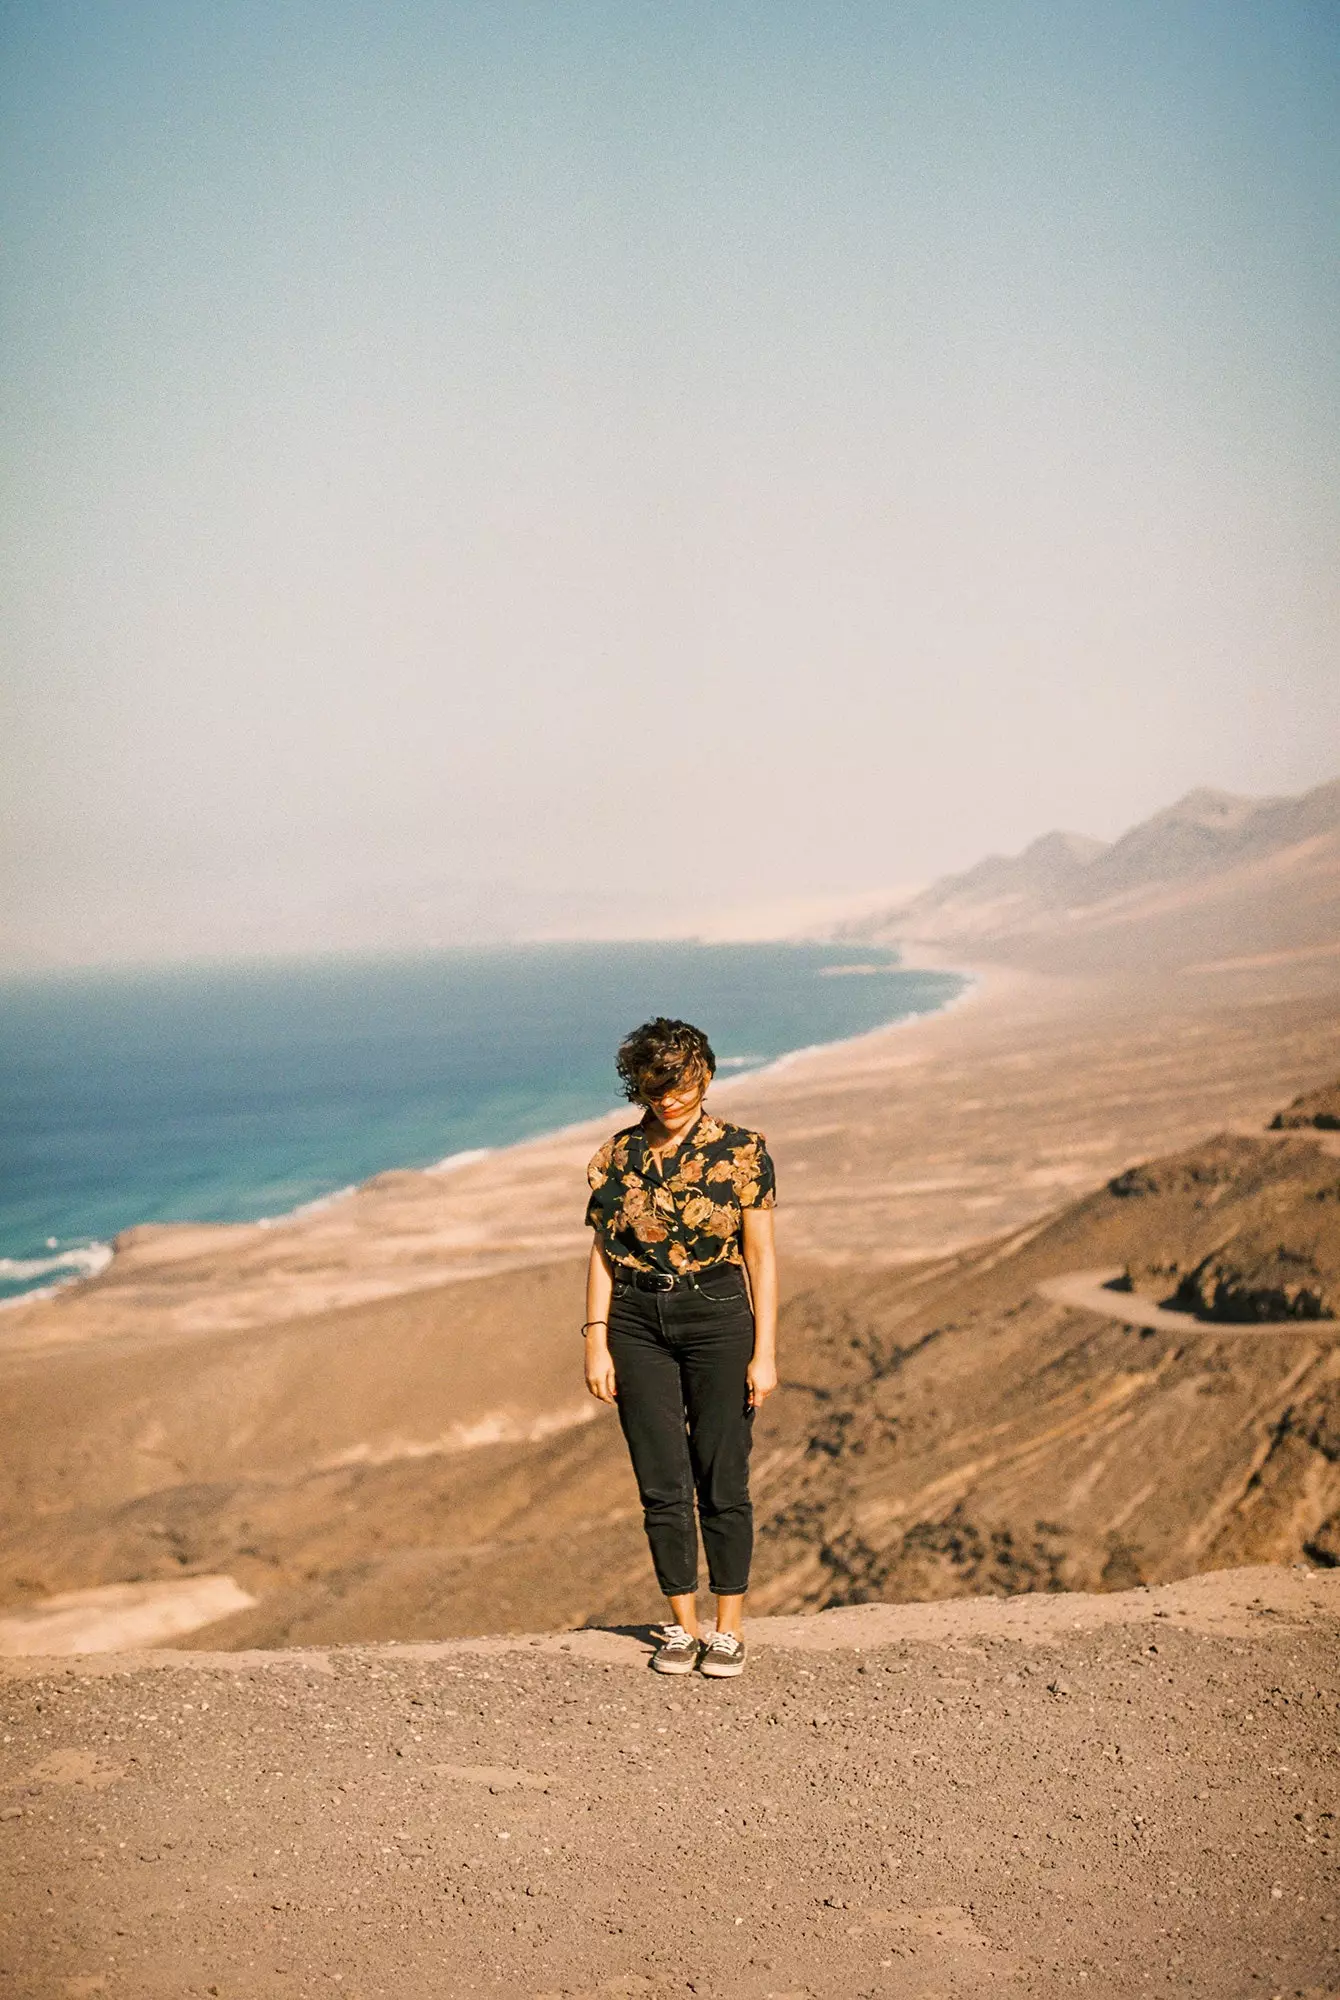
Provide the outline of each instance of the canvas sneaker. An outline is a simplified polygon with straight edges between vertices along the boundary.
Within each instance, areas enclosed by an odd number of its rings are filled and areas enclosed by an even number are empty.
[[[698,1662],[701,1643],[677,1622],[662,1627],[659,1643],[651,1660],[652,1669],[663,1674],[689,1674]]]
[[[744,1670],[746,1648],[743,1640],[729,1633],[714,1633],[704,1646],[698,1668],[704,1676],[724,1678],[740,1676]]]

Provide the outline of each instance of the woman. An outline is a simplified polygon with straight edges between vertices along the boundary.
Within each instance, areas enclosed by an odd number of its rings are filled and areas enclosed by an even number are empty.
[[[775,1387],[776,1276],[772,1224],[776,1177],[761,1134],[717,1120],[702,1107],[716,1061],[705,1034],[685,1022],[659,1017],[632,1032],[619,1048],[617,1064],[627,1097],[645,1107],[641,1121],[616,1133],[590,1161],[587,1223],[596,1231],[588,1271],[584,1375],[592,1396],[616,1405],[640,1492],[653,1567],[672,1614],[651,1662],[658,1672],[734,1677],[744,1668],[743,1610],[752,1553],[753,1519],[747,1475],[754,1413]],[[704,1643],[698,1627],[695,1500],[718,1614],[712,1637]]]

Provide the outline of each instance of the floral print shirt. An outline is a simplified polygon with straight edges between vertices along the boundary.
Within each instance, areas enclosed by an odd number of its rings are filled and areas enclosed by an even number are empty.
[[[742,1210],[773,1207],[775,1201],[775,1173],[762,1134],[723,1122],[703,1111],[693,1127],[658,1166],[646,1137],[645,1121],[614,1134],[587,1166],[591,1193],[586,1216],[612,1265],[649,1272],[693,1273],[718,1265],[741,1263]]]

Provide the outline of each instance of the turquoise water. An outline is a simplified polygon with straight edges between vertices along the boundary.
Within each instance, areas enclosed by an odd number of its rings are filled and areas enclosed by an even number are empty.
[[[845,945],[638,943],[463,949],[405,960],[348,960],[15,981],[0,985],[0,1299],[97,1269],[112,1234],[139,1221],[241,1221],[287,1212],[393,1166],[427,1166],[454,1154],[507,1144],[604,1111],[620,1101],[612,1054],[622,1033],[656,1012],[695,1020],[711,1037],[724,1076],[945,1005],[965,983],[955,974],[903,969],[889,952]]]

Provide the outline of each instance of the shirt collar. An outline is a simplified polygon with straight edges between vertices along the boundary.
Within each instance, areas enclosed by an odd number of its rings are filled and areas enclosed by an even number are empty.
[[[635,1157],[629,1162],[636,1170],[644,1172],[653,1165],[647,1129],[651,1114],[647,1110],[635,1131]],[[694,1122],[663,1157],[659,1170],[663,1174],[669,1162],[677,1157],[694,1137],[700,1133],[709,1115],[701,1106]]]

